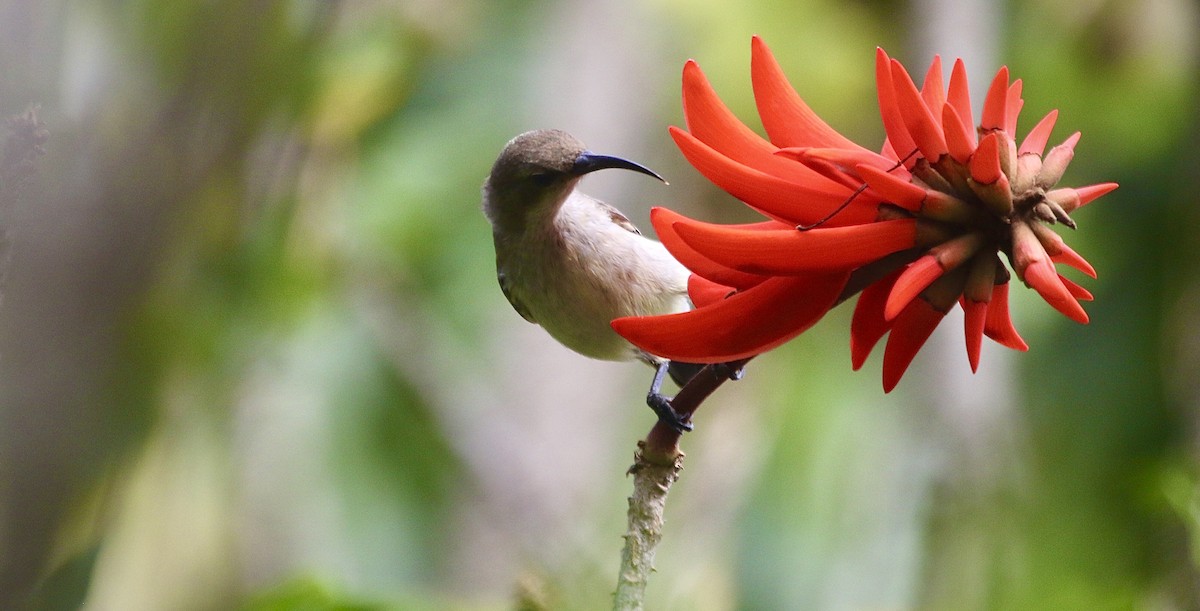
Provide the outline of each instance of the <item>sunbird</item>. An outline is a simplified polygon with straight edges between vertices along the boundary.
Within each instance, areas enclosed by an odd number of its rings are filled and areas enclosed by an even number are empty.
[[[523,318],[544,328],[554,339],[579,354],[602,360],[639,360],[657,369],[646,401],[663,423],[680,432],[693,429],[689,417],[681,417],[659,390],[668,373],[677,384],[684,385],[703,365],[665,360],[637,348],[614,331],[609,322],[618,317],[660,315],[689,311],[692,306],[687,293],[689,270],[677,261],[660,242],[647,238],[617,209],[576,189],[583,176],[601,169],[624,169],[647,175],[666,183],[660,175],[642,165],[623,158],[590,152],[580,140],[561,130],[539,130],[522,133],[507,143],[497,158],[483,187],[483,211],[492,225],[499,285],[510,303]]]

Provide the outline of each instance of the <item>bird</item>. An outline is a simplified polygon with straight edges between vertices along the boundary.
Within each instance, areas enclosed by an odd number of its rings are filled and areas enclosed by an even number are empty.
[[[620,210],[576,189],[583,176],[602,169],[625,169],[666,182],[660,175],[641,164],[619,157],[591,152],[579,139],[560,129],[542,129],[518,134],[503,147],[482,188],[482,208],[493,229],[498,282],[509,303],[525,320],[539,325],[562,345],[584,356],[611,361],[638,360],[656,368],[647,401],[663,423],[680,432],[692,430],[691,420],[676,413],[660,388],[667,374],[681,387],[704,366],[672,361],[645,352],[615,332],[609,322],[618,317],[661,315],[688,311],[693,307],[686,291],[690,271],[676,260],[660,242],[646,237]]]

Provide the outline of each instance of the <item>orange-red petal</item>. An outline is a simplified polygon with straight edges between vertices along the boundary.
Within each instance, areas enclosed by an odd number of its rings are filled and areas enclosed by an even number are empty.
[[[751,274],[770,275],[786,275],[818,271],[852,270],[894,252],[914,247],[916,238],[916,221],[912,219],[897,219],[847,227],[820,228],[804,231],[794,229],[782,230],[747,231],[723,225],[705,223],[684,217],[674,223],[674,229],[686,244],[718,264]]]
[[[1056,121],[1058,114],[1058,110],[1052,110],[1035,125],[1030,131],[1022,142],[1018,152],[1019,155],[1030,154],[1041,156],[1043,153]]]
[[[1065,212],[1070,213],[1088,203],[1118,188],[1119,184],[1110,182],[1075,188],[1066,187],[1054,189],[1046,192],[1045,198],[1061,207]]]
[[[865,149],[852,150],[848,149],[821,147],[786,147],[778,150],[776,155],[803,162],[808,159],[821,159],[849,171],[859,165],[868,165],[886,171],[893,170],[897,166],[896,162],[881,155]]]
[[[954,160],[961,164],[968,163],[976,147],[973,129],[968,124],[964,124],[959,115],[950,104],[945,104],[942,109],[942,123],[948,151]]]
[[[905,127],[924,157],[932,162],[937,160],[948,151],[939,121],[935,120],[908,73],[898,61],[893,59],[890,73],[895,96]]]
[[[846,173],[844,168],[823,158],[808,156],[801,153],[797,159],[804,167],[818,174],[847,188],[852,193],[861,186],[861,181],[856,177]],[[798,150],[792,147],[791,151]]]
[[[822,185],[795,183],[739,163],[722,154],[685,131],[671,126],[670,134],[691,165],[712,182],[749,206],[772,218],[794,225],[815,223],[843,204],[853,191],[821,178]],[[875,216],[875,202],[860,196],[826,223],[833,226],[871,222]]]
[[[1097,277],[1096,271],[1092,265],[1070,247],[1063,244],[1063,250],[1059,253],[1051,256],[1051,260],[1057,263],[1062,263],[1076,269],[1093,278]]]
[[[884,311],[884,318],[888,320],[894,320],[910,305],[923,290],[944,274],[944,270],[934,254],[926,254],[909,265],[898,278],[887,300]]]
[[[1076,299],[1082,301],[1091,301],[1095,298],[1090,291],[1078,284],[1059,274],[1059,279],[1071,295]]]
[[[1110,182],[1074,188],[1078,195],[1079,201],[1077,207],[1081,207],[1110,192],[1119,187],[1118,183]]]
[[[952,69],[947,95],[947,101],[955,110],[962,125],[972,128],[974,125],[974,121],[966,71],[962,59],[957,59]],[[975,129],[968,129],[972,149],[976,144]]]
[[[1059,235],[1048,228],[1035,232],[1050,256],[1052,261],[1070,266],[1093,278],[1098,277],[1095,268],[1085,259],[1067,245]]]
[[[776,156],[777,147],[764,139],[740,121],[721,100],[696,62],[689,60],[683,69],[683,108],[688,131],[698,139],[734,161],[793,182],[810,183],[817,187],[825,179],[804,166]]]
[[[1011,137],[1015,139],[1016,126],[1018,121],[1018,117],[1025,101],[1021,97],[1023,83],[1021,79],[1015,79],[1009,87],[1007,93],[1005,130]]]
[[[929,111],[936,114],[946,102],[946,94],[943,79],[943,71],[941,57],[935,54],[930,66],[925,75],[920,92],[921,97]]]
[[[883,387],[885,392],[889,392],[896,386],[917,353],[946,314],[922,299],[915,299],[895,319],[885,347],[883,367]]]
[[[751,74],[755,101],[764,128],[772,142],[779,147],[809,146],[866,150],[836,131],[816,115],[791,86],[781,68],[770,50],[760,37],[756,36],[752,39]]]
[[[884,318],[884,307],[895,282],[903,270],[896,270],[864,289],[857,300],[851,323],[851,350],[852,368],[856,371],[862,367],[875,345],[891,327],[892,323]]]
[[[885,137],[884,142],[881,148],[880,154],[885,158],[893,161],[893,164],[900,164],[900,156],[896,154],[896,152],[889,138]],[[904,168],[907,173],[911,166]],[[910,150],[915,152],[915,148]],[[904,161],[907,163],[908,159]]]
[[[1012,322],[1008,303],[1009,283],[1005,282],[995,285],[986,315],[984,331],[985,335],[1002,345],[1018,351],[1028,351],[1028,345],[1019,335]]]
[[[889,202],[913,212],[918,211],[926,198],[926,190],[916,184],[874,167],[860,164],[857,169],[859,175],[875,193],[883,200]]]
[[[1024,281],[1033,288],[1053,307],[1068,317],[1082,324],[1086,324],[1090,319],[1077,300],[1066,287],[1055,270],[1052,262],[1047,258],[1035,261],[1026,267],[1024,273]]]
[[[985,131],[1004,129],[1007,124],[1007,111],[1006,113],[1009,74],[1007,66],[1002,66],[995,76],[986,95],[980,124],[980,128]]]
[[[662,316],[617,318],[611,325],[621,335],[647,352],[669,359],[698,363],[718,363],[747,358],[779,346],[812,326],[834,305],[848,278],[849,273],[833,273],[771,278],[759,285],[702,308],[683,313]]]
[[[659,239],[678,261],[694,273],[716,283],[740,289],[750,288],[764,281],[766,277],[742,272],[719,264],[706,257],[685,243],[675,230],[674,222],[688,218],[667,208],[655,207],[650,211],[650,218]],[[778,229],[786,226],[773,221],[739,226],[744,229],[751,229],[755,227]]]
[[[1008,159],[1007,152],[1001,148],[1011,141],[1001,138],[1002,132],[994,131],[984,136],[968,164],[971,178],[970,187],[989,209],[999,216],[1004,217],[1011,213],[1013,206],[1013,197],[1010,184],[1004,170],[1004,160]]]
[[[1000,141],[997,135],[993,133],[989,133],[981,139],[977,148],[970,160],[969,168],[972,180],[982,185],[989,185],[995,183],[1003,175],[1000,160]]]
[[[876,49],[876,77],[877,93],[881,116],[888,142],[899,159],[906,159],[904,167],[911,169],[917,161],[909,156],[918,147],[905,126],[903,114],[898,103],[892,79],[892,61],[880,47]]]
[[[696,308],[701,308],[723,300],[736,292],[735,288],[727,286],[714,282],[696,274],[691,274],[688,280],[688,296]]]
[[[982,341],[989,302],[977,301],[971,299],[963,298],[960,302],[964,312],[964,333],[967,353],[972,372],[977,372],[980,358]]]

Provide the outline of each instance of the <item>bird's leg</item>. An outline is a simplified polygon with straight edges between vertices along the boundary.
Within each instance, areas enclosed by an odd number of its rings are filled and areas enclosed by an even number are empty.
[[[713,374],[720,378],[726,378],[732,381],[740,381],[744,376],[745,372],[744,367],[745,361],[739,361],[735,363],[716,363],[711,365]]]
[[[661,387],[670,365],[670,361],[664,361],[658,365],[647,398],[647,404],[655,413],[662,422],[672,429],[680,433],[691,431],[693,427],[689,417],[681,416],[672,406],[671,399],[661,394]]]

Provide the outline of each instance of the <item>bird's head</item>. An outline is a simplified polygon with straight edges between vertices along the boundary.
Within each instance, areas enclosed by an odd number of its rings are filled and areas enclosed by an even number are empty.
[[[523,227],[531,211],[550,213],[558,208],[583,175],[599,170],[612,168],[631,170],[663,180],[657,173],[637,163],[618,157],[592,153],[575,137],[561,130],[537,130],[524,133],[509,141],[496,160],[484,185],[484,211],[493,224],[508,229],[519,229]]]

